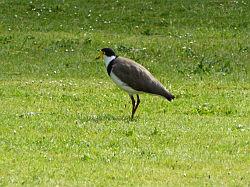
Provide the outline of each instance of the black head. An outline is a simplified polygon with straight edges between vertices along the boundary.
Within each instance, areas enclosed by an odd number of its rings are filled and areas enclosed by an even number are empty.
[[[103,54],[109,57],[112,56],[116,56],[115,52],[110,48],[104,48],[100,50],[104,53]]]

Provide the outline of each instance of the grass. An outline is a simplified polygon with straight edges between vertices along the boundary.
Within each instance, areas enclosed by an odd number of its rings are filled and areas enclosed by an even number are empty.
[[[0,186],[20,185],[35,186],[92,186],[187,186],[250,186],[249,162],[249,154],[249,87],[249,1],[150,1],[92,1],[86,2],[76,1],[10,1],[2,0],[0,4],[0,142]],[[107,76],[103,63],[94,60],[98,49],[111,46],[119,55],[132,58],[146,67],[176,96],[176,101],[169,103],[162,98],[149,95],[141,95],[141,103],[134,120],[130,121],[131,104],[128,95],[117,88]]]

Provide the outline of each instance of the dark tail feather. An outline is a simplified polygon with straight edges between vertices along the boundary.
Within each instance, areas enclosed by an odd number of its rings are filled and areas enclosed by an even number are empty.
[[[167,90],[164,94],[164,97],[169,101],[171,101],[176,97],[169,92]]]

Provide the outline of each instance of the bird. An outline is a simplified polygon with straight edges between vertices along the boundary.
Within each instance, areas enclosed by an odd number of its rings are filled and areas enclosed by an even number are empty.
[[[116,55],[113,49],[109,48],[102,48],[99,55],[95,58],[104,60],[104,63],[108,74],[115,84],[123,90],[127,92],[132,102],[132,112],[131,119],[133,119],[136,111],[140,103],[140,99],[139,94],[143,93],[147,93],[164,97],[169,101],[171,101],[176,97],[166,89],[147,69],[133,60],[128,58],[122,57]],[[136,95],[137,100],[135,100],[134,95]]]

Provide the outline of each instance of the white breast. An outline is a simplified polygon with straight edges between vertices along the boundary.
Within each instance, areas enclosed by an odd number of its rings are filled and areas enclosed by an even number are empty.
[[[110,76],[111,78],[118,87],[119,87],[130,94],[137,94],[141,92],[135,90],[127,85],[127,84],[123,82],[111,71]]]

